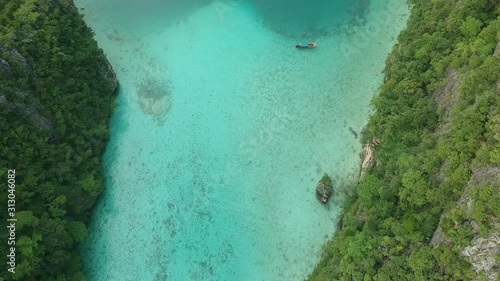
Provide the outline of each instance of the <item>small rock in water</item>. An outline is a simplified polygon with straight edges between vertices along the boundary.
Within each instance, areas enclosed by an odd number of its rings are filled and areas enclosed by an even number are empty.
[[[319,182],[316,188],[316,195],[318,199],[322,204],[326,204],[333,193],[333,188],[332,183],[330,178],[326,173]]]
[[[356,131],[353,131],[355,130],[351,127],[349,127],[349,130],[355,137],[357,140],[358,135]]]

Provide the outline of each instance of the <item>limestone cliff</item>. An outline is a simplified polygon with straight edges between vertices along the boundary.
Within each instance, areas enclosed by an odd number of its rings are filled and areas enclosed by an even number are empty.
[[[484,208],[481,196],[482,191],[495,194],[500,194],[500,166],[491,166],[489,167],[482,167],[474,170],[472,175],[463,194],[459,200],[456,207],[445,213],[441,218],[441,222],[431,240],[431,245],[436,247],[442,244],[448,247],[453,247],[458,249],[462,257],[469,262],[476,273],[480,276],[482,275],[491,281],[498,280],[500,269],[500,263],[496,258],[500,253],[500,219],[499,214],[491,213],[486,213],[486,220],[482,222],[479,212],[484,212]],[[442,224],[446,224],[447,220],[452,222],[454,229],[469,228],[472,232],[472,239],[461,243],[449,237],[443,229]],[[456,213],[461,215],[457,218]],[[452,235],[454,234],[448,230]]]
[[[111,66],[93,38],[93,33],[84,23],[76,8],[70,0],[51,1],[0,1],[0,130],[2,134],[0,141],[0,174],[6,178],[8,170],[15,173],[15,192],[18,241],[12,273],[2,274],[3,280],[85,280],[76,246],[87,236],[86,224],[95,201],[104,188],[104,177],[102,169],[103,153],[109,136],[108,131],[109,122],[114,108],[114,102],[118,82]],[[8,254],[7,243],[1,243],[0,252]],[[7,202],[7,192],[0,192],[0,201]],[[7,212],[3,212],[0,218],[5,222]]]

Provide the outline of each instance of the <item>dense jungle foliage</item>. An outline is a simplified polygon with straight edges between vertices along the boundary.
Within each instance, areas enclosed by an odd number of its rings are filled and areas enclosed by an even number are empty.
[[[500,162],[500,25],[500,2],[495,0],[415,0],[406,30],[400,34],[398,43],[387,60],[385,81],[378,95],[372,100],[376,111],[371,118],[364,137],[364,143],[376,138],[382,144],[374,148],[378,164],[361,180],[348,201],[337,234],[325,247],[322,259],[308,280],[470,280],[474,278],[487,280],[482,272],[474,272],[470,262],[459,254],[462,248],[470,244],[474,234],[471,220],[479,224],[481,235],[498,230],[500,211],[500,198],[498,187],[486,186],[471,187],[474,204],[472,213],[456,207],[474,171],[486,167],[498,169]],[[439,224],[449,242],[431,245],[430,240]],[[495,258],[499,262],[498,254]]]
[[[7,271],[6,259],[8,234],[4,225],[0,234],[0,251],[2,255],[2,272],[0,280],[69,281],[85,280],[80,258],[74,247],[86,237],[90,209],[103,188],[102,155],[108,136],[108,122],[112,112],[116,85],[114,73],[93,38],[93,33],[86,25],[70,0],[28,0],[18,1],[0,0],[0,170],[2,191],[0,200],[2,206],[1,220],[5,226],[7,215],[7,169],[15,169],[16,266],[14,274]]]

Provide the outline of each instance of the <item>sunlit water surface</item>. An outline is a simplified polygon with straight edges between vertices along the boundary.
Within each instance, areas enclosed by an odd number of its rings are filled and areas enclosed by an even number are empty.
[[[382,80],[384,61],[406,21],[409,12],[404,0],[309,1],[231,1],[75,0],[116,71],[121,87],[111,131],[112,137],[106,153],[106,189],[94,212],[89,237],[82,247],[89,280],[166,280],[291,281],[304,279],[319,260],[322,246],[333,233],[340,211],[339,198],[333,198],[327,207],[320,205],[314,195],[315,185],[325,172],[332,176],[337,192],[357,179],[361,146],[349,128],[359,133],[370,114],[369,102]],[[311,50],[298,50],[293,47],[299,42],[319,42],[319,47]]]

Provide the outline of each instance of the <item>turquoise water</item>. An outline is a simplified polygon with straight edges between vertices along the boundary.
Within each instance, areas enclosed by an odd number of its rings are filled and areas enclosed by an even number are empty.
[[[408,9],[403,0],[316,1],[308,6],[302,1],[188,1],[76,0],[77,4],[115,69],[120,82],[117,110],[112,121],[111,138],[105,157],[107,187],[94,212],[89,237],[82,247],[88,278],[92,280],[228,280],[258,281],[303,280],[319,260],[322,246],[333,233],[340,210],[339,199],[334,197],[326,208],[317,202],[314,192],[316,184],[324,173],[331,174],[337,192],[357,179],[361,146],[349,129],[359,132],[370,114],[369,102],[382,80],[384,61],[407,18]],[[319,47],[311,50],[296,50],[293,45],[302,42],[319,41]]]

